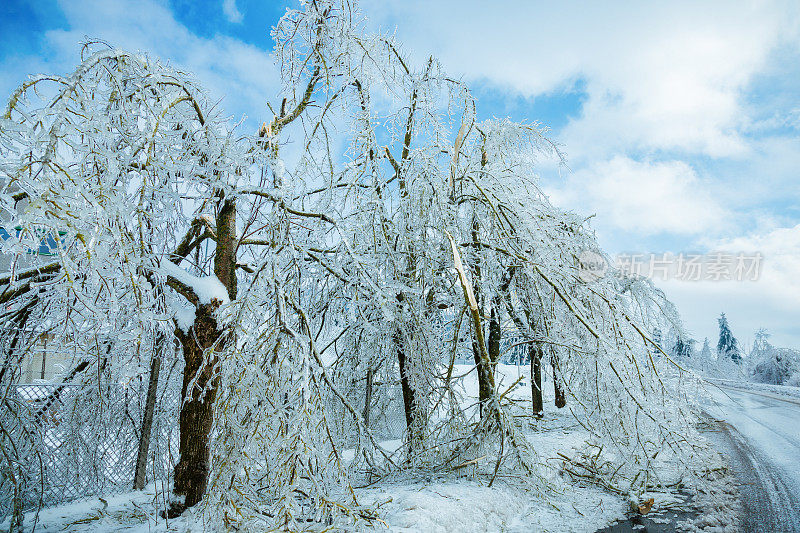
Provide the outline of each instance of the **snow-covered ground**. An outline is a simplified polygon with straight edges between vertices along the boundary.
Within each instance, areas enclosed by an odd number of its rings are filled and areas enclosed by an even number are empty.
[[[505,481],[496,482],[492,487],[478,480],[451,481],[443,480],[407,485],[384,485],[372,492],[378,501],[391,498],[391,502],[382,508],[382,518],[392,532],[494,532],[498,531],[526,533],[531,531],[552,532],[591,532],[622,517],[627,507],[621,499],[594,487],[560,484],[560,492],[546,496],[530,491],[524,484]]]
[[[465,468],[460,476],[444,473],[424,479],[410,477],[389,479],[357,492],[360,503],[377,507],[382,523],[376,523],[376,529],[403,532],[460,532],[464,531],[551,532],[593,532],[624,517],[629,505],[626,500],[589,483],[581,484],[561,475],[559,453],[571,456],[584,445],[587,435],[565,410],[556,410],[553,406],[552,382],[544,381],[544,394],[547,404],[544,419],[527,422],[525,433],[544,464],[541,474],[547,483],[546,489],[537,489],[535,485],[515,477],[498,476],[490,488],[485,476],[471,474],[472,469]],[[69,532],[127,531],[133,533],[165,531],[200,531],[204,529],[201,519],[194,511],[168,523],[158,516],[157,510],[163,507],[164,492],[161,486],[149,485],[145,491],[128,493],[104,498],[108,505],[96,497],[46,509],[41,512],[37,529],[43,533]],[[503,392],[516,381],[516,387],[505,396],[529,402],[530,386],[527,367],[500,365],[498,376],[498,389]],[[472,365],[457,365],[455,374],[468,374],[459,388],[467,400],[478,394]],[[390,452],[400,448],[401,441],[388,441],[381,444]],[[491,459],[483,458],[476,466],[481,467]],[[32,514],[25,523],[32,525]]]
[[[786,390],[791,388],[749,384],[745,387],[719,381],[709,388],[711,398],[706,408],[708,415],[723,421],[722,430],[715,440],[727,458],[738,478],[744,511],[743,524],[745,531],[764,531],[785,532],[800,531],[800,398],[795,397],[796,390]]]
[[[555,465],[547,477],[551,484],[546,494],[537,492],[524,482],[512,479],[497,479],[490,488],[486,479],[465,477],[458,479],[448,476],[420,481],[386,481],[358,491],[359,501],[378,506],[381,523],[376,523],[375,531],[412,532],[555,532],[592,532],[623,517],[628,507],[623,499],[590,485],[580,485],[560,476]],[[201,517],[193,511],[168,522],[157,516],[157,510],[163,507],[164,492],[161,487],[150,484],[144,491],[121,494],[100,499],[95,497],[45,509],[39,515],[36,531],[43,533],[69,532],[76,533],[123,531],[131,533],[190,532],[207,530]],[[568,453],[581,443],[579,435],[568,428],[555,431],[539,444],[549,441],[550,449],[541,451],[555,458],[557,452]],[[26,520],[26,531],[33,525],[33,515],[29,514]],[[560,415],[549,423],[559,424]],[[8,526],[0,523],[0,531]]]
[[[474,475],[476,469],[466,468],[458,475],[448,472],[432,473],[426,478],[400,475],[357,490],[359,503],[377,508],[380,520],[375,529],[402,532],[459,532],[463,531],[548,532],[594,532],[623,518],[631,507],[627,499],[587,482],[577,482],[564,474],[560,454],[572,457],[583,447],[588,435],[566,410],[556,410],[553,406],[552,381],[544,381],[545,416],[540,420],[528,419],[523,422],[524,433],[540,459],[543,485],[528,482],[517,476],[499,475],[490,487],[486,475]],[[177,531],[202,531],[206,529],[198,510],[191,510],[182,517],[168,522],[158,516],[158,510],[164,507],[165,487],[150,485],[145,491],[111,496],[101,500],[96,497],[42,510],[36,530],[45,533],[65,531],[78,533],[104,531],[126,531],[134,533]],[[530,385],[527,368],[500,364],[497,387],[502,393],[515,382],[515,387],[505,397],[519,400],[521,408],[529,401]],[[653,521],[668,518],[666,510],[686,510],[685,498],[676,493],[646,494],[655,499]],[[462,384],[465,398],[477,396],[477,386],[470,374],[471,365],[457,365],[456,374],[468,374]],[[401,449],[401,441],[387,441],[381,444],[390,452]],[[491,460],[476,457],[477,464]],[[30,527],[34,517],[30,515],[26,523]],[[706,525],[719,524],[712,519]],[[717,505],[716,499],[708,505]]]

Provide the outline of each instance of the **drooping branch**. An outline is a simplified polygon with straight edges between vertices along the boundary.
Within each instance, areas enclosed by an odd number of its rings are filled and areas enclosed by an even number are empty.
[[[309,218],[317,218],[333,225],[337,224],[335,220],[329,216],[323,213],[307,212],[295,209],[289,206],[284,199],[274,195],[266,191],[250,189],[248,190],[239,191],[240,194],[249,194],[265,198],[275,203],[287,212],[293,215]]]
[[[61,263],[57,262],[53,262],[46,265],[34,267],[29,269],[12,274],[5,275],[0,277],[0,285],[8,285],[13,280],[18,281],[30,278],[37,278],[46,276],[58,272],[61,268]]]

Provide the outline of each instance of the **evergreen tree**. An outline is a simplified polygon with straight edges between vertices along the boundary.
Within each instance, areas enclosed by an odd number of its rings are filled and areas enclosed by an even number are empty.
[[[708,361],[712,359],[712,356],[709,343],[708,338],[706,337],[702,348],[700,352],[700,359],[704,361]]]
[[[652,341],[655,347],[657,348],[661,347],[662,341],[662,333],[660,328],[656,327],[653,332]]]
[[[694,351],[694,347],[695,341],[692,339],[685,340],[679,336],[676,341],[675,345],[673,347],[673,354],[678,357],[687,358],[691,357]]]
[[[737,364],[741,364],[741,354],[738,342],[731,332],[727,319],[724,313],[723,312],[718,320],[720,331],[717,349],[718,359],[723,356],[729,358]]]

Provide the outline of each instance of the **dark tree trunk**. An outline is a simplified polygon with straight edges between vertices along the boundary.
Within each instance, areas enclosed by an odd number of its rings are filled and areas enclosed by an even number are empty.
[[[404,405],[404,409],[409,439],[409,443],[412,449],[418,445],[420,440],[423,423],[420,410],[418,408],[418,400],[416,394],[409,377],[409,372],[408,363],[402,337],[402,333],[398,328],[393,335],[393,339],[398,359],[399,369]]]
[[[373,375],[374,373],[372,368],[368,368],[366,378],[365,394],[365,398],[363,414],[363,418],[365,427],[369,429],[370,421],[370,414],[372,398],[373,380]]]
[[[479,393],[479,404],[481,416],[483,416],[487,404],[491,398],[493,389],[492,382],[491,368],[482,360],[479,347],[477,341],[473,338],[472,346],[473,350],[473,355],[477,373]]]
[[[531,343],[528,347],[528,352],[530,360],[531,376],[531,391],[533,414],[538,417],[542,417],[543,411],[542,384],[541,363],[542,351],[539,345]]]
[[[413,450],[421,448],[425,430],[427,414],[421,402],[421,397],[410,375],[412,366],[409,362],[404,343],[404,333],[399,327],[394,331],[393,340],[397,354],[401,383],[410,449]],[[406,252],[406,261],[405,270],[401,272],[399,277],[405,285],[413,285],[416,268],[416,255],[410,247]],[[396,294],[398,304],[398,311],[402,317],[405,304],[405,295],[402,291]],[[410,330],[407,334],[413,334]]]
[[[493,308],[489,328],[489,335],[485,345],[481,346],[485,338],[481,319],[484,315],[484,299],[481,289],[482,271],[478,252],[480,245],[478,236],[479,226],[477,220],[473,220],[471,233],[475,255],[470,266],[473,279],[473,289],[475,300],[479,307],[477,314],[473,319],[473,355],[476,367],[479,391],[479,405],[481,417],[487,412],[487,408],[494,392],[494,380],[492,364],[494,363],[492,342],[496,342],[496,357],[499,357],[499,323],[496,324],[497,332],[493,331],[496,316]],[[489,360],[482,360],[481,349],[486,349]],[[481,331],[476,330],[481,327]]]
[[[236,235],[236,209],[234,200],[228,199],[224,201],[216,220],[217,242],[215,253],[214,270],[215,275],[226,288],[231,300],[236,299],[237,289],[236,262],[238,243]]]
[[[566,396],[563,384],[561,372],[558,358],[556,354],[552,352],[551,359],[551,364],[553,372],[553,377],[555,396],[555,406],[560,409],[567,405]]]
[[[135,469],[133,488],[135,490],[140,490],[144,488],[146,480],[146,469],[154,411],[161,361],[160,354],[155,353],[152,359],[147,394],[138,447],[137,459]],[[163,342],[164,342],[163,335],[158,335],[156,342],[156,349],[160,349]]]
[[[179,445],[180,457],[174,471],[174,494],[184,501],[175,503],[170,511],[172,515],[180,514],[184,509],[194,506],[203,498],[207,487],[209,468],[209,438],[213,422],[213,406],[217,391],[217,384],[212,370],[217,360],[212,356],[207,362],[205,351],[222,341],[220,332],[213,314],[218,304],[198,305],[195,322],[187,334],[178,333],[183,349],[185,364],[182,389],[182,406],[179,419],[180,441]]]
[[[492,307],[487,344],[489,359],[488,366],[481,358],[480,351],[477,340],[473,339],[473,355],[477,370],[479,390],[479,404],[481,417],[486,410],[487,403],[491,399],[493,392],[493,368],[490,367],[498,362],[500,354],[500,348],[501,332],[497,313]]]
[[[180,441],[180,458],[174,469],[174,494],[180,499],[173,503],[167,514],[175,516],[200,502],[205,494],[208,485],[210,445],[209,440],[213,422],[213,408],[218,384],[213,371],[217,361],[214,353],[223,350],[232,340],[230,332],[218,324],[213,314],[222,303],[215,299],[208,303],[199,303],[196,307],[195,321],[186,335],[176,329],[176,334],[182,345],[185,362],[182,391],[182,405],[179,419]],[[236,260],[238,243],[236,235],[236,200],[223,198],[216,219],[216,245],[214,259],[214,274],[225,287],[231,300],[235,299],[237,291]]]
[[[541,417],[543,413],[542,379],[541,362],[543,355],[542,345],[530,338],[528,340],[528,355],[530,362],[531,394],[533,416]],[[527,311],[525,313],[527,320],[527,327],[515,310],[511,301],[507,297],[506,301],[510,316],[516,325],[519,331],[523,332],[527,330],[532,334],[536,331],[536,322],[531,313]]]
[[[489,328],[488,347],[489,358],[494,366],[498,363],[500,356],[501,331],[499,319],[498,305],[492,305]]]

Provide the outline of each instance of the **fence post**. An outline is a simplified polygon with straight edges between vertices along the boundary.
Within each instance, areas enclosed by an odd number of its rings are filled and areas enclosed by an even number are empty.
[[[144,488],[146,477],[147,455],[148,455],[157,389],[161,360],[159,354],[154,354],[151,365],[148,388],[145,408],[138,447],[137,459],[135,469],[133,489],[140,490]],[[157,339],[157,343],[160,344],[161,339]]]

